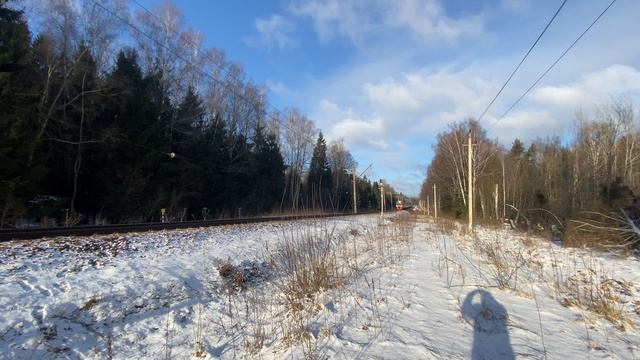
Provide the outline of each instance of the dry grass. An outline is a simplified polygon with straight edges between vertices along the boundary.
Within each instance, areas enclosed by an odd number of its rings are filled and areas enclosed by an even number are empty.
[[[433,245],[441,255],[436,269],[442,277],[446,276],[447,286],[467,286],[463,271],[461,276],[457,275],[458,268],[462,269],[461,264],[472,267],[476,273],[474,286],[497,286],[498,288],[515,290],[524,295],[518,288],[525,284],[537,283],[555,292],[555,297],[563,306],[576,306],[605,319],[613,324],[618,330],[623,331],[636,326],[633,320],[635,314],[640,315],[640,301],[634,302],[635,287],[633,283],[614,277],[612,272],[607,272],[591,253],[581,250],[564,250],[558,253],[552,243],[526,236],[519,239],[507,235],[505,231],[495,230],[479,227],[474,236],[464,236],[464,224],[456,224],[446,219],[440,219],[435,224],[435,230],[429,233],[428,239],[434,240]],[[593,231],[584,238],[584,229],[573,227],[574,234],[580,234],[580,240],[610,251],[611,247],[603,245],[602,234],[620,233],[616,230],[603,229],[599,232]],[[619,244],[620,238],[612,241],[610,237],[608,245]],[[549,262],[544,262],[544,254],[548,250]],[[535,292],[532,299],[539,306]],[[620,227],[625,225],[619,222]],[[598,241],[593,240],[600,236]]]
[[[378,325],[382,321],[377,302],[380,298],[378,283],[367,276],[372,269],[402,263],[412,240],[415,217],[402,215],[391,220],[387,217],[377,225],[369,226],[353,224],[343,232],[339,232],[325,221],[310,220],[297,223],[285,231],[275,246],[265,248],[262,263],[235,263],[230,259],[221,262],[214,268],[222,282],[227,301],[224,305],[225,313],[213,319],[214,338],[233,349],[233,357],[260,357],[266,347],[278,349],[292,349],[295,356],[310,359],[326,358],[322,348],[325,338],[331,334],[330,325],[317,323],[317,316],[324,311],[327,298],[331,299],[332,307],[351,302],[351,295],[365,314],[378,319]],[[272,286],[258,287],[256,281],[267,278]],[[205,347],[197,345],[202,341],[196,341],[196,350],[193,355],[200,356]],[[195,319],[196,330],[199,321]]]
[[[313,354],[317,354],[316,341],[309,329],[311,317],[317,313],[316,295],[343,286],[346,282],[350,271],[345,261],[341,261],[339,254],[346,252],[346,237],[337,235],[334,228],[328,228],[325,222],[312,222],[302,224],[283,234],[283,238],[276,248],[271,251],[267,250],[269,261],[277,275],[275,283],[280,292],[280,298],[285,310],[277,316],[277,322],[280,326],[281,342],[283,346],[288,347],[298,345],[302,347],[305,358],[313,358]]]
[[[454,235],[459,234],[460,228],[459,224],[452,218],[441,217],[435,220],[436,224],[436,228],[438,232],[444,235]]]
[[[314,294],[339,286],[344,282],[337,259],[337,246],[333,231],[323,226],[318,230],[308,227],[295,229],[292,233],[285,234],[282,242],[275,251],[271,253],[270,262],[283,278],[281,289],[294,309],[300,309],[303,300],[312,298]]]
[[[218,266],[218,271],[219,275],[223,278],[227,278],[231,277],[233,273],[237,271],[237,270],[230,260],[226,260]]]
[[[217,266],[218,273],[223,280],[224,289],[226,292],[234,294],[246,289],[251,285],[268,277],[268,273],[266,270],[268,267],[266,263],[260,263],[253,261],[244,261],[237,265],[231,262],[231,260],[225,260]]]
[[[362,299],[358,294],[360,290],[373,292],[374,282],[366,277],[367,272],[377,265],[387,266],[400,263],[406,254],[407,245],[411,242],[415,220],[414,216],[399,216],[390,220],[385,220],[371,228],[350,228],[345,233],[337,234],[334,228],[328,228],[325,222],[317,222],[298,227],[283,235],[283,239],[273,251],[267,251],[270,261],[277,274],[276,283],[281,292],[281,297],[285,310],[279,322],[282,336],[282,344],[288,347],[298,345],[303,352],[305,358],[323,358],[317,339],[310,330],[310,320],[323,309],[322,302],[318,300],[318,296],[331,296],[333,303],[340,303],[344,294],[353,294],[356,302]],[[359,304],[361,309],[371,309],[375,311],[378,304],[373,302],[370,307]],[[358,289],[361,278],[368,284],[366,288]],[[370,301],[375,302],[378,294],[376,290]]]
[[[204,336],[204,310],[202,305],[198,304],[196,307],[196,317],[193,332],[194,339],[195,345],[195,351],[193,355],[197,358],[204,358],[207,354],[205,349]]]
[[[603,317],[615,325],[619,330],[623,331],[629,326],[633,326],[633,322],[629,317],[624,307],[624,302],[621,297],[625,295],[631,297],[631,284],[625,281],[615,279],[603,271],[599,271],[591,267],[578,271],[569,277],[561,286],[562,297],[560,300],[562,305],[567,307],[572,306],[579,306]]]
[[[638,229],[638,219],[632,219],[628,213],[621,209],[617,211],[608,210],[589,212],[584,212],[577,218],[569,222],[565,238],[565,245],[575,247],[589,247],[602,250],[608,250],[615,249],[627,252],[633,249],[640,247],[640,229]]]
[[[268,338],[268,332],[267,309],[269,309],[268,305],[263,296],[254,289],[254,290],[248,292],[245,298],[245,319],[246,323],[245,327],[247,330],[244,335],[243,346],[245,350],[249,355],[254,356],[258,354],[263,348]]]
[[[488,269],[492,277],[496,282],[498,287],[502,289],[509,288],[517,290],[519,273],[523,267],[525,267],[527,263],[524,257],[522,248],[518,247],[514,248],[510,248],[497,238],[486,241],[476,237],[476,241],[481,253],[488,265]]]

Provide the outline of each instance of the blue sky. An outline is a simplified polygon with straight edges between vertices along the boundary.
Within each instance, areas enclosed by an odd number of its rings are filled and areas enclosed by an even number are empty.
[[[367,176],[388,179],[398,190],[416,196],[431,157],[435,136],[450,123],[479,115],[559,6],[560,0],[501,0],[479,1],[455,0],[376,0],[180,1],[174,3],[184,12],[187,25],[203,34],[206,45],[223,49],[229,58],[243,65],[250,79],[268,87],[270,103],[276,108],[297,107],[311,118],[330,140],[343,139],[362,169],[374,163]],[[581,107],[588,110],[621,95],[640,107],[640,0],[618,0],[603,18],[521,104],[489,130],[489,135],[507,146],[517,137],[529,141],[539,136],[562,135],[571,130],[574,111]],[[559,16],[482,122],[487,129],[502,113],[587,26],[608,4],[610,0],[569,0]],[[143,4],[151,7],[161,1],[145,0]]]

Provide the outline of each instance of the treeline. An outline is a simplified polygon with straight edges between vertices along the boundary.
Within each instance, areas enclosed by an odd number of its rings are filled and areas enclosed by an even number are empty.
[[[433,201],[433,185],[437,186],[440,209],[457,217],[467,217],[467,138],[470,130],[474,147],[474,206],[476,217],[487,220],[510,219],[512,224],[530,229],[542,228],[568,232],[577,237],[588,238],[606,228],[621,236],[619,240],[640,239],[637,227],[640,211],[638,196],[640,192],[640,131],[633,106],[630,102],[619,100],[590,112],[580,111],[576,112],[574,132],[563,139],[556,137],[535,140],[528,145],[516,139],[509,150],[501,147],[496,140],[492,140],[474,119],[451,125],[448,131],[439,134],[434,157],[428,168],[428,174],[421,191],[421,199]]]
[[[228,61],[220,50],[203,48],[201,35],[184,27],[181,13],[168,2],[152,11],[132,13],[118,0],[84,1],[77,4],[62,0],[43,2],[28,15],[39,31],[32,36],[24,12],[9,6],[7,0],[0,1],[0,228],[38,221],[48,225],[110,222],[159,221],[164,208],[166,220],[186,220],[316,209],[341,211],[352,207],[353,190],[351,170],[356,167],[352,156],[341,142],[327,143],[312,121],[293,108],[279,112],[269,111],[264,88],[247,80],[241,66]],[[377,186],[365,178],[357,178],[358,206],[365,209],[378,207]],[[136,29],[127,29],[121,19],[135,20]]]

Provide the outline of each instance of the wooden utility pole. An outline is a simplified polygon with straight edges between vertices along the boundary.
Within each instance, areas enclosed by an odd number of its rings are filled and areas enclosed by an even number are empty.
[[[496,220],[499,219],[499,214],[498,210],[499,202],[499,186],[496,182],[495,186],[494,197],[494,208]]]
[[[503,196],[502,200],[503,200],[502,206],[503,204],[502,215],[502,219],[503,223],[506,218],[506,188],[505,173],[505,169],[504,154],[502,157],[502,190]]]
[[[437,187],[435,183],[434,183],[433,187],[434,205],[434,216],[436,220],[438,217],[437,197]]]
[[[354,168],[353,171],[353,210],[354,214],[357,214],[357,202],[356,183],[356,168]]]
[[[472,136],[471,129],[468,134],[468,228],[470,232],[473,230],[473,165],[472,161],[473,155]]]
[[[380,193],[381,207],[381,211],[380,215],[383,216],[384,212],[385,201],[384,196],[384,187],[382,179],[380,181]]]

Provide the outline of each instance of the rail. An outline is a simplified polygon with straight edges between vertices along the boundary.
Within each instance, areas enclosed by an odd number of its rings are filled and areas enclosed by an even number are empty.
[[[67,227],[39,228],[13,229],[0,229],[0,242],[6,242],[14,240],[26,240],[44,238],[67,236],[83,236],[152,231],[167,230],[242,224],[270,222],[332,217],[360,215],[374,213],[372,212],[362,212],[357,214],[349,213],[338,213],[294,215],[267,216],[224,219],[191,221],[177,222],[153,223],[120,224],[104,225],[94,225]]]

